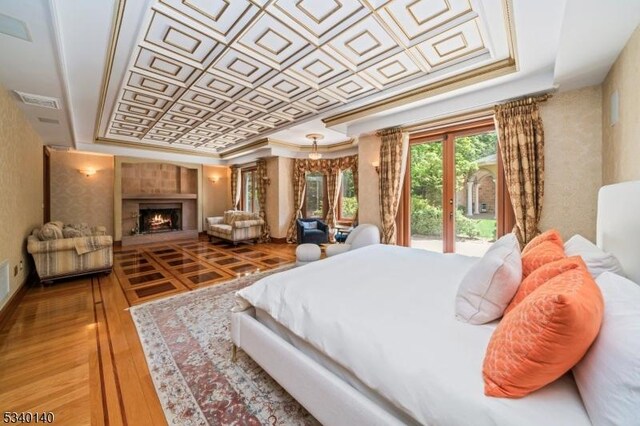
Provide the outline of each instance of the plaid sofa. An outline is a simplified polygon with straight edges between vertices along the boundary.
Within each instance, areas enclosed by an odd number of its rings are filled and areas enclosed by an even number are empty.
[[[236,242],[261,238],[264,221],[260,218],[258,213],[253,213],[233,210],[225,211],[223,217],[211,217],[207,218],[207,233],[210,237],[215,237],[236,243]]]
[[[27,251],[32,255],[40,281],[50,281],[61,278],[100,272],[110,272],[113,265],[113,246],[112,237],[106,234],[106,227],[92,227],[90,236],[71,238],[59,238],[42,241],[39,237],[40,229],[36,228],[28,238],[27,245]]]

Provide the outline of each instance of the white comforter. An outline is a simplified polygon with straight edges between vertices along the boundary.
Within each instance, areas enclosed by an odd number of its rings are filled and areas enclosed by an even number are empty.
[[[373,390],[420,423],[436,425],[578,425],[590,423],[574,383],[570,377],[565,377],[527,397],[518,400],[491,398],[483,395],[482,364],[484,353],[495,324],[480,326],[460,323],[454,317],[454,301],[459,281],[476,259],[458,255],[445,255],[414,249],[378,245],[367,247],[268,277],[238,292],[239,296],[254,306],[267,312],[278,322],[352,373]]]

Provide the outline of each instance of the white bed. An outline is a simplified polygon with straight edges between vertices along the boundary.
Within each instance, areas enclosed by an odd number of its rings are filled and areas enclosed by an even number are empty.
[[[326,425],[417,424],[459,425],[534,424],[582,425],[590,423],[572,377],[568,375],[521,400],[484,397],[481,371],[484,353],[495,324],[480,326],[461,323],[455,320],[454,301],[459,281],[476,259],[457,255],[444,255],[418,250],[378,245],[351,252],[268,277],[238,293],[251,308],[232,314],[232,340],[253,358],[321,422]],[[607,241],[614,241],[621,231],[607,222]],[[611,207],[600,204],[599,217],[606,217]],[[614,254],[623,247],[614,243],[606,248]]]

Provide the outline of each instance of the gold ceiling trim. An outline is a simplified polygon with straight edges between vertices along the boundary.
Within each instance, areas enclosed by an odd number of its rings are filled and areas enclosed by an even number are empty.
[[[334,126],[358,119],[369,115],[412,102],[428,98],[448,91],[491,79],[518,71],[516,44],[516,36],[512,12],[512,0],[503,0],[505,27],[507,34],[507,40],[509,51],[509,57],[501,61],[445,79],[441,81],[425,85],[400,94],[333,115],[322,119],[323,123],[328,127]],[[468,79],[465,85],[464,79]]]
[[[116,5],[116,11],[112,25],[111,32],[111,38],[107,55],[107,60],[103,72],[103,77],[101,83],[101,88],[99,97],[97,114],[95,122],[94,137],[94,141],[98,142],[99,135],[99,131],[102,120],[102,116],[104,112],[106,95],[108,88],[108,82],[111,77],[112,70],[118,38],[120,33],[126,0],[117,0]]]
[[[206,152],[183,149],[154,145],[147,143],[142,143],[118,140],[110,138],[98,137],[95,142],[95,143],[107,145],[119,146],[127,148],[140,149],[151,151],[158,151],[202,157],[208,157],[216,159],[221,159],[222,157],[218,154]]]
[[[514,59],[510,58],[483,67],[478,69],[472,70],[444,80],[413,89],[409,91],[369,104],[353,109],[322,119],[323,123],[329,127],[352,121],[366,116],[427,98],[453,90],[512,73],[517,71],[516,63]]]
[[[229,159],[250,153],[259,149],[266,148],[278,147],[287,149],[293,152],[311,152],[311,146],[303,146],[279,140],[266,137],[237,147],[233,147],[219,154],[221,159]],[[318,152],[333,152],[342,150],[356,146],[358,142],[352,138],[346,141],[339,142],[332,144],[326,144],[318,148]]]

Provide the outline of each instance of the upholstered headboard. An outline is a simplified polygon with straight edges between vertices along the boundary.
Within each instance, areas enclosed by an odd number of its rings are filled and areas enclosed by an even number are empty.
[[[640,285],[640,181],[632,181],[604,186],[600,189],[598,199],[597,228],[597,245],[605,251],[614,254],[621,263],[627,277]]]

